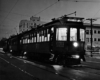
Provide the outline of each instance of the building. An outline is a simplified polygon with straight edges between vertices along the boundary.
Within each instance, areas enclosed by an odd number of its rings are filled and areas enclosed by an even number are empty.
[[[34,22],[33,21],[25,20],[21,20],[19,24],[19,33],[21,33],[29,30],[34,26]]]
[[[96,51],[100,50],[100,24],[93,24],[92,29],[92,50]],[[86,25],[86,41],[85,39],[86,48],[87,52],[89,50],[91,50],[91,25],[89,24],[84,24],[85,27]]]
[[[93,24],[92,29],[92,40],[93,46],[100,46],[100,24]],[[86,25],[86,43],[87,45],[91,45],[91,25],[89,24],[84,24],[85,27]]]
[[[31,30],[33,28],[37,27],[37,25],[41,25],[45,23],[45,22],[40,21],[40,17],[32,17],[34,16],[30,17],[30,20],[21,20],[19,24],[19,33],[20,33]]]

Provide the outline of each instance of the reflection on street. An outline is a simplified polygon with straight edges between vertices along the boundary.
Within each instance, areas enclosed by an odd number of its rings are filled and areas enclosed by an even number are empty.
[[[63,66],[59,65],[52,65],[56,72],[55,73],[55,74],[59,74],[61,70],[62,71],[63,70]]]

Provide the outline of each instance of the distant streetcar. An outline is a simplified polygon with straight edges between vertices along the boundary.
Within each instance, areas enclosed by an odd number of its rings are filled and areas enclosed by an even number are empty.
[[[77,17],[71,17],[63,16],[61,17],[56,19],[52,19],[52,21],[43,25],[39,26],[38,27],[33,29],[9,38],[7,44],[7,50],[13,54],[14,55],[16,55],[21,56],[19,55],[25,56],[31,59],[46,62],[52,62],[56,64],[62,64],[60,65],[71,64],[80,64],[82,58],[84,61],[85,50],[84,45],[85,47],[85,26],[83,26],[83,18]]]

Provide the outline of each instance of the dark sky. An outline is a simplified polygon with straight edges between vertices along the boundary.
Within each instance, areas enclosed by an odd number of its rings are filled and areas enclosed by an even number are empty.
[[[51,20],[51,19],[55,17],[56,18],[61,16],[67,14],[71,13],[75,11],[77,12],[76,16],[78,17],[91,18],[100,17],[100,0],[77,0],[77,3],[76,0],[62,0],[58,2],[56,1],[58,0],[0,0],[0,38],[3,37],[8,37],[13,34],[17,34],[15,33],[19,32],[18,28],[20,20],[26,19],[29,20],[31,16],[35,16],[39,17],[39,16],[41,17],[41,21],[47,22]],[[99,18],[97,22],[98,23],[100,22]],[[70,16],[74,16],[76,15],[72,15]]]

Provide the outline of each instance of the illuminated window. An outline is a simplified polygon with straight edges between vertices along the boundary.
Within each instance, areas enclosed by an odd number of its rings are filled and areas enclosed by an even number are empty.
[[[27,43],[27,39],[25,39],[25,45]]]
[[[48,41],[50,41],[50,34],[48,34]]]
[[[40,43],[41,41],[41,35],[40,37]]]
[[[34,41],[33,42],[34,38],[32,37],[32,44]]]
[[[28,38],[27,43],[30,43],[30,40]]]
[[[39,42],[39,33],[37,33],[37,42]]]
[[[51,33],[54,33],[54,27],[51,28]]]
[[[22,40],[20,40],[20,45],[22,42]]]
[[[70,28],[70,41],[77,41],[77,29],[75,28]]]
[[[44,30],[44,41],[47,41],[47,30],[48,29]]]
[[[34,37],[34,42],[36,42],[36,37]]]
[[[80,39],[81,41],[85,41],[85,37],[84,39],[85,36],[85,32],[84,29],[80,29]]]
[[[47,41],[47,37],[44,37],[44,41]]]
[[[57,28],[56,33],[56,40],[66,41],[67,39],[67,28]]]
[[[44,36],[42,36],[42,43],[44,40]]]

